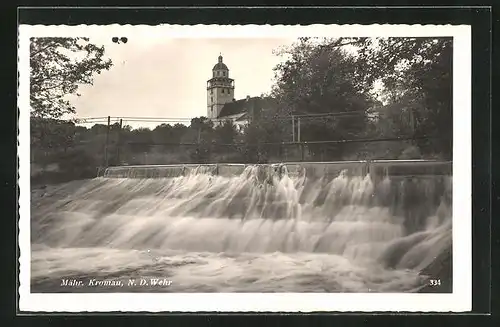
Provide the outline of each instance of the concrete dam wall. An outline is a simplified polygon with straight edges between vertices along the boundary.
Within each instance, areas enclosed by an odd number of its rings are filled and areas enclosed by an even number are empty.
[[[373,161],[349,161],[327,162],[294,162],[270,164],[231,164],[227,163],[213,164],[147,165],[109,167],[104,172],[104,177],[135,178],[155,178],[184,176],[196,171],[201,172],[228,177],[241,174],[247,166],[258,166],[261,170],[272,171],[280,174],[285,171],[291,176],[299,176],[303,174],[310,178],[317,178],[327,176],[335,176],[344,170],[352,174],[363,175],[370,174],[372,178],[376,179],[385,176],[433,176],[452,175],[452,161],[404,160],[375,160]]]

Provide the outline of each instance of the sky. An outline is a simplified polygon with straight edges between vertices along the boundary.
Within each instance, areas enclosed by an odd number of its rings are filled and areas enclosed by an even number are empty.
[[[212,77],[212,68],[216,63],[221,52],[224,62],[229,68],[229,76],[235,80],[235,99],[242,99],[248,96],[259,96],[270,91],[274,76],[273,69],[283,58],[273,54],[273,50],[293,44],[297,38],[198,38],[128,38],[128,42],[124,44],[113,43],[111,38],[95,39],[90,38],[91,43],[105,46],[105,55],[113,60],[113,68],[95,76],[94,84],[81,86],[79,90],[80,97],[70,99],[76,109],[76,118],[95,117],[149,117],[192,118],[206,115],[206,81]]]

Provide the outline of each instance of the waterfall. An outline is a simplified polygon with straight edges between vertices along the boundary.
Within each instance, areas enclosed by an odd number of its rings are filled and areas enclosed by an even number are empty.
[[[414,279],[437,256],[451,246],[451,175],[428,175],[415,177],[382,175],[374,178],[373,173],[343,167],[334,173],[314,173],[304,168],[290,169],[285,165],[234,165],[223,170],[215,165],[183,167],[159,167],[146,178],[142,168],[115,171],[83,183],[77,182],[65,184],[51,191],[54,195],[32,196],[32,242],[38,256],[51,253],[61,259],[62,251],[77,251],[101,249],[118,253],[157,253],[164,258],[172,258],[172,254],[204,253],[208,256],[267,258],[277,255],[281,256],[309,258],[313,264],[320,264],[322,259],[317,258],[334,257],[358,269],[380,270],[386,274],[400,274],[410,270]],[[389,287],[396,277],[391,276],[379,291]],[[34,264],[40,277],[47,273]]]

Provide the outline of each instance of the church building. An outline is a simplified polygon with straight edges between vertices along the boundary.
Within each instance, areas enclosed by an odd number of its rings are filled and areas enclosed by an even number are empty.
[[[207,116],[216,126],[227,120],[232,121],[238,128],[242,128],[254,119],[258,119],[262,110],[271,103],[269,98],[253,97],[248,96],[244,99],[238,100],[235,99],[235,84],[234,79],[230,78],[228,67],[224,64],[222,55],[219,55],[218,60],[212,70],[212,76],[207,82]]]

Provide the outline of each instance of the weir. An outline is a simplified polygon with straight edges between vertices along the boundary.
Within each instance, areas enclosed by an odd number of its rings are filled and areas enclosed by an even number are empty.
[[[273,259],[273,253],[287,254],[290,260],[300,262],[331,262],[332,268],[324,278],[339,277],[339,260],[345,260],[355,267],[381,267],[387,285],[372,288],[395,290],[398,286],[388,286],[395,277],[391,271],[408,276],[408,289],[418,286],[414,276],[429,267],[438,256],[451,251],[452,203],[452,162],[387,160],[383,161],[317,162],[284,163],[255,165],[237,164],[223,164],[140,166],[108,167],[103,176],[84,182],[64,184],[46,199],[32,198],[32,240],[35,245],[56,249],[79,248],[92,248],[141,251],[180,251],[192,258],[192,253],[210,253],[209,257],[224,255]],[[330,256],[319,260],[319,254]]]
[[[204,174],[215,176],[230,177],[238,176],[251,169],[257,179],[261,182],[267,181],[272,184],[273,177],[281,178],[285,175],[291,178],[306,179],[310,182],[320,180],[321,184],[315,186],[322,189],[315,201],[316,206],[325,201],[324,196],[326,183],[340,176],[344,176],[351,179],[355,177],[369,178],[371,188],[363,204],[370,206],[378,205],[389,206],[392,213],[405,217],[405,228],[411,233],[421,229],[426,219],[439,205],[444,198],[447,203],[451,203],[451,189],[452,161],[416,160],[372,160],[367,161],[309,162],[294,162],[263,164],[234,164],[230,163],[210,164],[152,165],[124,166],[109,167],[105,170],[104,177],[109,178],[130,178],[134,179],[155,178],[171,178]],[[331,200],[338,204],[346,205],[348,201],[337,197]],[[308,183],[309,188],[313,184]]]
[[[364,175],[369,174],[373,177],[388,176],[429,176],[452,175],[452,161],[414,160],[372,160],[370,161],[349,161],[327,162],[293,162],[262,164],[246,164],[230,163],[208,164],[185,164],[163,165],[140,165],[116,166],[105,169],[104,174],[105,177],[125,178],[156,178],[184,176],[189,174],[194,171],[207,173],[224,176],[232,176],[241,174],[247,166],[256,166],[264,168],[272,168],[279,173],[285,167],[289,175],[299,175],[306,172],[309,177],[317,177],[337,175],[341,170],[347,170]]]

